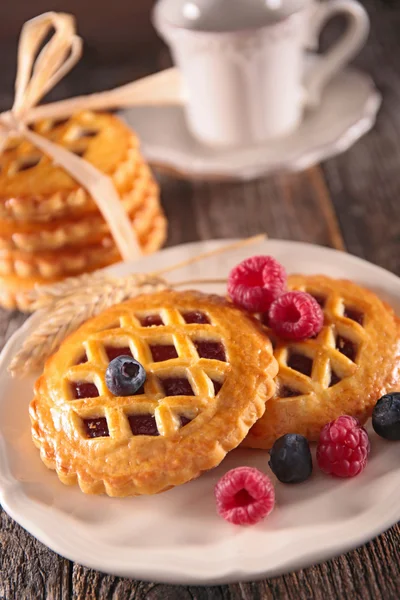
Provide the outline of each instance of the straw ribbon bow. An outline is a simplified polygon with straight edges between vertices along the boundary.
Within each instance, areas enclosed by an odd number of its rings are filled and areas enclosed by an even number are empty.
[[[15,98],[11,110],[0,114],[0,152],[2,151],[10,135],[22,136],[47,155],[53,158],[54,163],[62,167],[76,180],[89,191],[107,222],[116,244],[124,260],[135,259],[140,255],[140,250],[130,222],[123,208],[118,195],[110,178],[102,174],[92,165],[58,145],[30,130],[26,125],[37,118],[35,108],[40,101],[78,62],[82,53],[82,41],[75,31],[75,20],[70,14],[48,12],[25,23],[19,40],[17,74],[15,85]],[[46,117],[47,106],[49,116],[57,112],[57,105],[64,106],[65,102],[41,106],[41,118]],[[51,36],[40,51],[41,44],[53,29]],[[70,100],[68,114],[74,109],[73,100]]]

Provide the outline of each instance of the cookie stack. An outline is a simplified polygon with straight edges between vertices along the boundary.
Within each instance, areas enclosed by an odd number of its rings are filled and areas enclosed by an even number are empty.
[[[121,259],[108,227],[90,194],[61,168],[26,140],[10,139],[0,158],[0,303],[3,307],[29,310],[29,291],[37,284],[48,284],[64,278],[105,267]],[[148,166],[140,155],[137,137],[114,115],[84,111],[66,119],[41,121],[32,127],[36,132],[82,157],[111,178],[126,210],[143,252],[150,253],[160,248],[165,240],[167,224],[159,200],[159,190]]]

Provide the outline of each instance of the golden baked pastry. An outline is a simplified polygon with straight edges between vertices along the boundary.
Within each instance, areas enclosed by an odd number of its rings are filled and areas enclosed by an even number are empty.
[[[113,497],[157,493],[191,480],[219,464],[226,454],[242,441],[249,429],[264,412],[266,402],[273,393],[277,364],[273,357],[271,344],[257,323],[243,312],[219,297],[190,292],[163,291],[155,294],[141,296],[113,307],[89,321],[63,342],[59,350],[46,364],[44,372],[35,385],[35,395],[30,407],[33,439],[46,466],[55,470],[64,484],[78,484],[83,492],[92,494],[105,493]],[[148,377],[136,396],[114,397],[105,385],[105,372],[110,361],[117,356],[131,353],[144,367]]]
[[[0,250],[22,250],[29,253],[45,251],[61,248],[68,246],[89,245],[100,241],[105,235],[109,234],[109,228],[102,215],[96,214],[71,220],[57,220],[45,222],[13,222],[5,220],[0,221]],[[132,203],[133,208],[127,211],[136,233],[140,235],[146,232],[154,218],[160,214],[161,210],[158,187],[154,182],[149,182],[147,189],[141,191],[142,196],[138,202],[136,189],[127,194],[136,197]]]
[[[87,191],[60,167],[55,166],[51,159],[42,153],[28,141],[17,139],[11,139],[0,157],[0,219],[16,221],[46,221],[56,218],[74,218],[97,212],[97,206]],[[148,188],[149,182],[153,182],[150,170],[140,157],[137,138],[121,120],[110,114],[84,111],[74,115],[67,119],[41,121],[32,127],[42,135],[83,157],[101,171],[110,176],[118,192],[124,196],[134,189],[140,194]],[[126,197],[125,201],[128,205],[135,199]]]
[[[27,141],[15,138],[10,140],[0,158],[0,303],[3,307],[30,310],[29,292],[35,284],[55,282],[65,277],[95,270],[119,261],[120,256],[109,229],[96,204],[87,191],[61,168]],[[60,145],[68,148],[111,177],[144,253],[155,252],[165,241],[167,223],[160,204],[159,189],[148,166],[140,156],[137,138],[125,124],[112,114],[83,111],[68,118],[59,120],[45,120],[33,125],[33,129]]]
[[[59,250],[55,253],[30,254],[19,252],[0,252],[0,306],[9,309],[18,309],[24,312],[31,312],[31,303],[30,292],[35,285],[51,284],[69,276],[76,275],[106,267],[121,260],[121,258],[113,240],[107,236],[98,244],[73,249]],[[165,241],[167,229],[167,221],[161,212],[153,220],[148,230],[138,238],[143,253],[147,254],[157,251]]]
[[[320,431],[326,423],[344,414],[355,416],[363,423],[369,417],[376,402],[382,395],[400,384],[400,332],[399,321],[390,307],[385,305],[375,294],[349,281],[332,279],[324,276],[311,276],[295,275],[288,278],[289,289],[306,291],[315,297],[324,310],[325,323],[317,338],[298,342],[291,342],[275,339],[271,331],[266,330],[274,345],[274,354],[280,367],[275,395],[268,403],[264,415],[252,428],[243,445],[248,447],[269,449],[277,438],[287,433],[299,433],[313,441],[318,439]]]
[[[87,245],[78,248],[74,247],[67,247],[54,252],[49,251],[33,253],[0,250],[0,275],[16,275],[21,278],[26,277],[38,276],[49,279],[71,275],[100,268],[119,261],[121,257],[111,237],[103,237],[99,243]],[[164,233],[165,227],[165,220],[160,211],[152,220],[145,230],[137,233],[139,242],[144,253],[149,253],[148,247],[151,243],[151,249],[155,249],[160,246],[165,236],[157,235],[157,243],[155,243],[156,232],[158,228],[158,234]]]
[[[0,276],[0,306],[6,309],[11,310],[17,309],[23,312],[31,312],[32,301],[30,298],[30,293],[35,285],[41,285],[54,283],[63,278],[61,277],[52,279],[48,279],[37,276],[27,277],[21,278],[15,275],[10,275],[6,276]]]

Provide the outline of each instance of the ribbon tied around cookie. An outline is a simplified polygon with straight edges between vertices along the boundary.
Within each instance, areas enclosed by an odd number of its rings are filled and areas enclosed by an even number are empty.
[[[112,90],[38,106],[41,100],[78,62],[82,54],[82,40],[77,34],[73,16],[63,13],[47,12],[25,23],[19,39],[17,73],[15,84],[15,97],[11,110],[0,113],[0,154],[10,136],[21,136],[33,144],[89,191],[106,221],[123,260],[134,260],[140,256],[141,251],[129,219],[111,180],[88,162],[31,130],[29,124],[41,119],[67,117],[78,110],[104,110],[125,106],[159,104],[175,104],[184,102],[179,72],[175,69],[169,69]],[[43,44],[51,32],[51,37]]]

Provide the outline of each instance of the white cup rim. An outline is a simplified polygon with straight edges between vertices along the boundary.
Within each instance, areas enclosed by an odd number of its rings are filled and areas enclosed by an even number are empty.
[[[168,20],[158,9],[158,5],[155,6],[152,13],[152,21],[154,26],[158,31],[162,32],[162,28],[167,29],[171,31],[175,31],[193,36],[204,37],[211,37],[216,35],[220,36],[241,35],[247,35],[261,30],[273,28],[284,23],[286,23],[295,18],[306,9],[309,3],[305,2],[303,5],[289,14],[285,15],[273,22],[240,29],[226,30],[214,30],[192,29],[191,28],[176,24]]]

